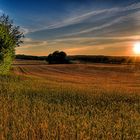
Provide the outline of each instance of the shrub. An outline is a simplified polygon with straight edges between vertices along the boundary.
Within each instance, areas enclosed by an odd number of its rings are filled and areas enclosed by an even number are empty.
[[[69,63],[69,61],[67,57],[67,54],[65,52],[61,51],[62,52],[56,51],[52,54],[49,54],[47,58],[47,60],[49,64],[64,64]]]

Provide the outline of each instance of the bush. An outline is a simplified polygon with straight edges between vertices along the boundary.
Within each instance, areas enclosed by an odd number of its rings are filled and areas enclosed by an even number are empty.
[[[48,63],[51,64],[65,64],[69,63],[69,61],[67,57],[67,54],[65,52],[61,51],[62,52],[56,51],[52,54],[49,54],[47,58]]]

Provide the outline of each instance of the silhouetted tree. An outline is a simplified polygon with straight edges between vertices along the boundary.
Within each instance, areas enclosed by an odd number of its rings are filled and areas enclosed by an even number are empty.
[[[65,52],[61,51],[62,52],[56,51],[52,54],[49,54],[47,58],[48,63],[51,64],[62,64],[69,63],[69,61],[67,57],[67,54]]]
[[[19,26],[15,26],[13,23],[13,21],[8,18],[10,17],[6,15],[2,15],[1,17],[0,15],[0,74],[6,74],[9,70],[12,63],[12,61],[15,55],[15,47],[20,46],[20,45],[22,42],[21,38],[25,36],[22,34],[24,33],[20,32],[20,28]]]

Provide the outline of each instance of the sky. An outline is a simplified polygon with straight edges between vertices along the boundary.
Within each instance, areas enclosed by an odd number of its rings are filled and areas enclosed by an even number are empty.
[[[16,53],[18,54],[33,55],[44,56],[57,50],[64,51],[69,55],[121,55],[133,55],[133,44],[140,40],[140,0],[0,0],[0,15],[3,13],[7,14],[13,19],[15,24],[21,26],[21,31],[25,33],[24,43],[20,47],[16,48]]]

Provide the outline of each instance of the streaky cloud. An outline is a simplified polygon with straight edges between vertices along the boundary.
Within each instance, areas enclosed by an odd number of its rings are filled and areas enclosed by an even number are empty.
[[[74,16],[70,18],[66,18],[60,22],[58,22],[54,24],[47,26],[45,26],[40,29],[35,29],[31,31],[33,33],[38,31],[50,29],[54,29],[63,27],[78,23],[82,22],[92,17],[93,18],[98,15],[103,14],[106,16],[111,14],[111,16],[117,14],[121,14],[123,12],[129,12],[133,10],[140,10],[140,2],[136,3],[134,3],[130,5],[123,7],[116,7],[105,9],[104,9],[93,11],[88,12],[83,14],[79,16]]]
[[[121,16],[115,19],[114,20],[113,18],[111,22],[105,23],[102,25],[98,26],[98,25],[94,27],[83,30],[79,32],[76,32],[72,34],[68,34],[65,36],[69,36],[81,34],[92,32],[94,31],[103,29],[111,26],[118,23],[125,21],[130,18],[135,16],[136,13],[140,14],[140,11],[137,11],[139,12],[129,14],[126,16]]]

